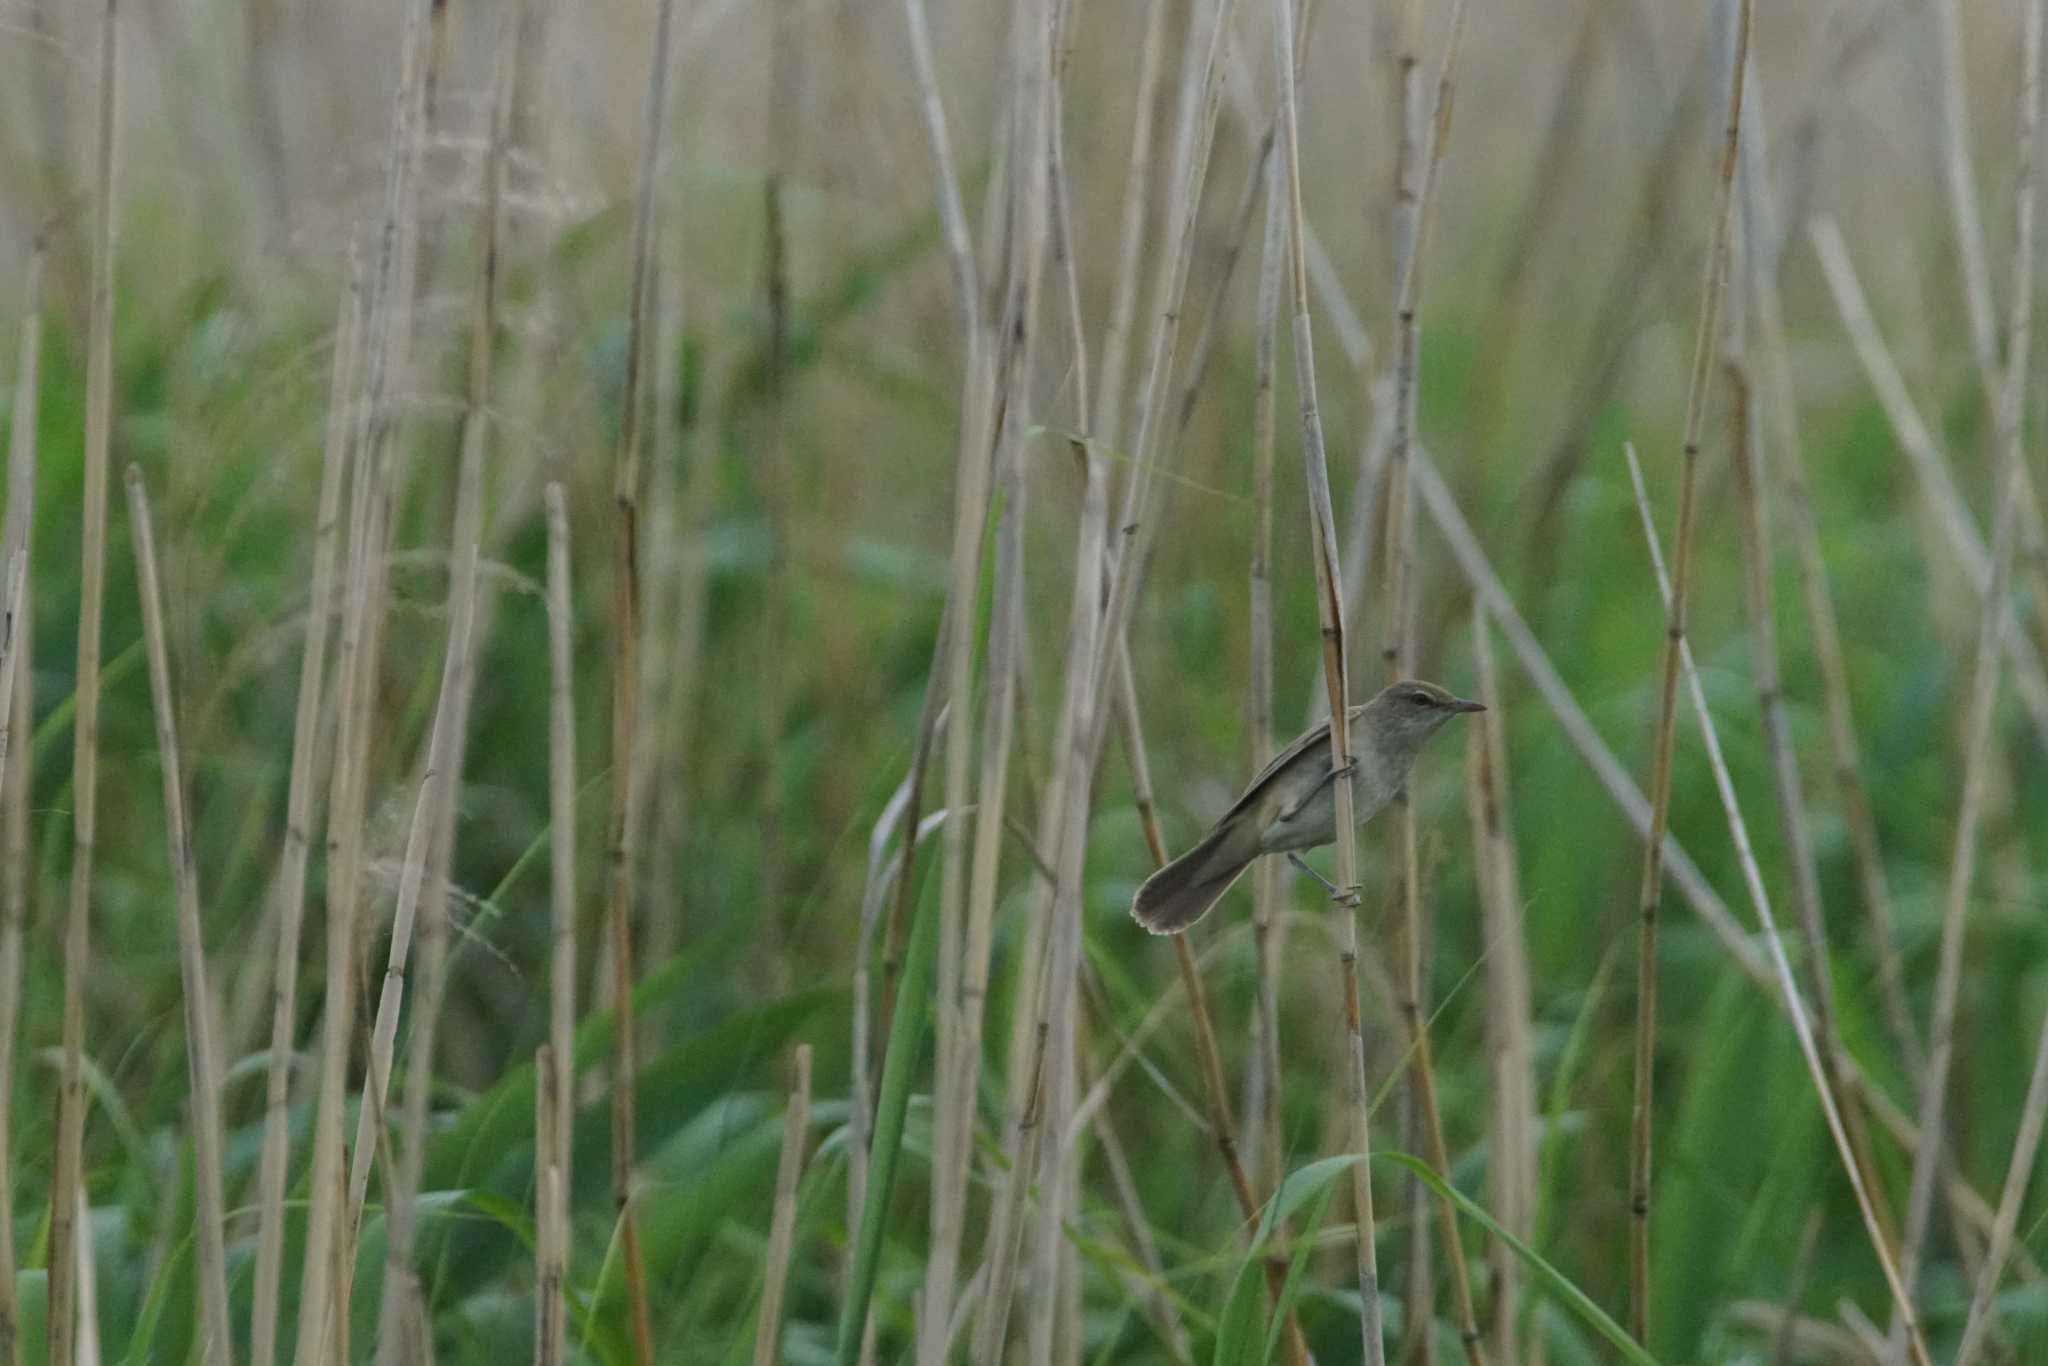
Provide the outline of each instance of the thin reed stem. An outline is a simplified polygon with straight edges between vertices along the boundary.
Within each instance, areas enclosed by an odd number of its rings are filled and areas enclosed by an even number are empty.
[[[546,1178],[538,1188],[540,1222],[554,1231],[541,1285],[539,1342],[553,1347],[556,1362],[566,1349],[568,1226],[567,1187],[572,1174],[572,1141],[575,1088],[574,1032],[577,978],[576,909],[576,784],[573,633],[569,531],[564,490],[560,481],[549,481],[544,492],[548,541],[547,592],[550,680],[549,772],[551,945],[548,1068],[542,1079],[551,1083],[551,1119],[540,1167]],[[537,1354],[535,1366],[550,1366]]]
[[[33,599],[32,550],[40,396],[40,354],[46,245],[39,236],[31,251],[23,305],[7,472],[7,503],[4,535],[0,535],[0,563],[20,566],[20,584],[11,595],[5,637],[12,680],[0,688],[0,723],[12,737],[27,737],[33,720]],[[24,940],[31,886],[28,802],[32,786],[32,745],[10,745],[12,763],[0,764],[0,1211],[13,1211],[15,1186],[11,1134],[15,1047],[19,1024]],[[11,1217],[0,1217],[0,1366],[19,1366],[19,1305],[16,1290],[16,1256]]]
[[[1274,0],[1274,48],[1280,118],[1279,152],[1286,186],[1293,342],[1323,654],[1323,674],[1329,702],[1332,763],[1339,776],[1334,785],[1337,877],[1341,901],[1335,912],[1345,1038],[1343,1080],[1349,1104],[1351,1150],[1360,1159],[1351,1165],[1362,1348],[1368,1366],[1382,1366],[1385,1360],[1373,1202],[1369,1175],[1370,1127],[1358,977],[1358,935],[1359,875],[1348,710],[1349,685],[1339,559],[1317,392],[1309,301],[1298,114],[1293,56],[1296,13],[1293,0]]]
[[[1734,179],[1738,161],[1752,19],[1752,0],[1739,0],[1726,118],[1688,391],[1682,443],[1672,599],[1662,649],[1660,702],[1653,749],[1649,798],[1652,818],[1645,841],[1637,901],[1640,919],[1629,1180],[1630,1238],[1630,1332],[1647,1348],[1650,1317],[1650,1254],[1658,922],[1663,886],[1664,839],[1668,818],[1678,681],[1692,575],[1697,472],[1720,306],[1728,272]]]
[[[535,1191],[536,1195],[535,1250],[536,1261],[534,1366],[561,1366],[567,1356],[565,1295],[570,1234],[565,1199],[566,1172],[559,1158],[570,1126],[561,1107],[564,1096],[562,1069],[553,1043],[541,1043],[535,1054]],[[550,484],[551,493],[560,487]]]
[[[228,1366],[233,1356],[233,1336],[229,1315],[224,1227],[223,1164],[224,1148],[220,1114],[221,1066],[213,1036],[214,1008],[207,977],[195,856],[191,845],[163,615],[162,594],[149,507],[139,467],[131,463],[126,472],[126,486],[163,787],[167,838],[176,891],[179,953],[185,1016],[196,1201],[197,1293],[202,1327],[201,1356],[208,1366]]]
[[[1902,1276],[1869,1188],[1865,1183],[1808,1013],[1777,925],[1689,643],[1679,637],[1678,650],[1694,710],[1744,881],[1764,934],[1774,975],[1833,1141],[1858,1204],[1870,1243],[1901,1315],[1914,1366],[1930,1366],[1927,1349]],[[1667,575],[1647,494],[1633,447],[1627,446],[1625,454],[1658,588],[1667,613],[1675,616],[1677,603],[1674,581]]]
[[[318,774],[327,649],[338,598],[335,571],[341,521],[340,497],[351,454],[352,412],[362,348],[362,266],[359,253],[351,251],[350,282],[343,296],[336,328],[320,484],[316,505],[308,615],[295,714],[282,858],[278,878],[278,924],[272,980],[272,1012],[262,1149],[258,1179],[258,1243],[251,1310],[251,1360],[267,1366],[275,1360],[285,1227],[285,1192],[290,1162],[288,1112],[313,801]]]
[[[95,236],[89,309],[72,798],[74,840],[69,903],[63,939],[63,1006],[57,1127],[51,1196],[46,1325],[50,1366],[72,1366],[79,1361],[82,1301],[76,1279],[85,1202],[82,1165],[86,1101],[83,1079],[85,989],[90,973],[90,938],[96,828],[109,453],[114,409],[113,334],[116,173],[120,34],[116,0],[106,0],[99,34],[97,155],[94,196]],[[93,1314],[84,1313],[85,1332],[96,1337]]]
[[[784,1296],[787,1283],[797,1207],[798,1186],[803,1174],[808,1133],[813,1051],[810,1044],[801,1044],[794,1050],[794,1080],[786,1112],[765,1267],[765,1280],[757,1318],[753,1354],[753,1366],[773,1366],[777,1358]]]
[[[611,733],[611,802],[607,828],[608,924],[612,954],[611,986],[615,1031],[611,1092],[612,1190],[625,1269],[627,1312],[637,1366],[652,1366],[654,1351],[647,1279],[633,1203],[638,1038],[633,1009],[633,919],[636,864],[638,738],[640,725],[641,571],[639,517],[642,482],[643,394],[646,386],[656,229],[655,194],[665,116],[673,0],[657,0],[655,33],[646,92],[642,150],[636,179],[625,377],[613,489],[613,675]]]

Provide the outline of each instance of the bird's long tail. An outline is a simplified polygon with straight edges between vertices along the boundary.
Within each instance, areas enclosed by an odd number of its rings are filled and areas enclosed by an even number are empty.
[[[1240,844],[1227,821],[1182,855],[1159,868],[1138,890],[1132,908],[1132,917],[1152,934],[1169,935],[1184,932],[1205,915],[1244,872],[1252,860],[1227,845]]]

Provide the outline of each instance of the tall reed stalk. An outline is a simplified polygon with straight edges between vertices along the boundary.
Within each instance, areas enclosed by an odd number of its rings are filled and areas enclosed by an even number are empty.
[[[278,878],[278,924],[272,980],[272,1018],[266,1074],[265,1111],[257,1194],[259,1230],[251,1308],[251,1360],[266,1366],[275,1361],[285,1226],[285,1192],[290,1161],[288,1110],[297,1018],[297,993],[314,793],[318,773],[327,648],[337,605],[335,566],[341,521],[340,496],[350,460],[355,396],[363,342],[361,259],[352,250],[349,283],[343,295],[335,333],[320,486],[317,499],[306,631],[295,712],[282,858]]]
[[[1629,1329],[1638,1342],[1648,1347],[1650,1304],[1650,1251],[1658,925],[1664,877],[1664,837],[1668,822],[1677,691],[1693,567],[1697,472],[1722,294],[1727,279],[1733,186],[1739,150],[1752,18],[1752,0],[1739,0],[1725,122],[1688,391],[1681,452],[1671,608],[1667,615],[1662,652],[1662,679],[1650,778],[1651,825],[1645,839],[1637,901],[1640,921],[1634,1061],[1634,1086],[1629,1163],[1630,1265]]]
[[[0,723],[17,742],[26,738],[32,725],[33,577],[31,571],[40,391],[40,353],[46,247],[40,236],[32,247],[24,296],[8,457],[6,521],[0,540],[0,562],[12,566],[19,558],[22,577],[5,627],[13,682],[0,690]],[[13,1068],[19,1017],[25,927],[31,887],[27,803],[31,789],[32,747],[24,742],[9,745],[9,762],[0,767],[0,1211],[12,1211],[15,1187],[11,1142]],[[16,1256],[11,1218],[0,1216],[0,1366],[19,1366],[19,1306],[16,1291]]]
[[[355,403],[348,553],[336,680],[337,729],[328,807],[325,981],[307,1226],[294,1366],[314,1366],[345,1357],[349,1304],[344,1108],[360,987],[357,928],[363,898],[365,823],[377,671],[381,655],[390,517],[384,465],[396,432],[395,380],[410,377],[418,168],[422,140],[428,0],[416,0],[406,9],[384,166],[383,209],[378,228],[359,389]]]
[[[1274,46],[1281,133],[1278,150],[1285,181],[1292,328],[1312,546],[1323,649],[1323,675],[1329,703],[1331,759],[1339,775],[1335,783],[1336,864],[1340,903],[1335,911],[1345,1042],[1341,1083],[1349,1105],[1351,1148],[1357,1159],[1351,1167],[1362,1349],[1369,1366],[1381,1366],[1385,1359],[1372,1191],[1369,1176],[1370,1106],[1365,1073],[1365,1049],[1359,1001],[1357,923],[1359,880],[1348,706],[1349,686],[1339,559],[1317,391],[1309,302],[1298,113],[1293,56],[1296,12],[1293,0],[1274,0]]]
[[[126,471],[126,486],[163,787],[166,828],[177,901],[177,932],[185,1017],[189,1085],[188,1102],[193,1138],[197,1291],[202,1329],[200,1353],[207,1366],[229,1366],[234,1355],[228,1303],[222,1167],[224,1148],[220,1111],[221,1065],[213,1035],[214,1004],[208,981],[202,931],[196,858],[191,843],[163,616],[162,594],[149,507],[139,467],[131,464]]]
[[[574,1024],[576,1015],[576,776],[569,534],[564,490],[560,481],[550,481],[544,491],[548,537],[547,588],[550,681],[549,774],[551,932],[549,1030],[553,1091],[549,1146],[542,1158],[542,1171],[553,1174],[540,1188],[542,1221],[556,1233],[549,1249],[555,1280],[542,1282],[541,1340],[561,1346],[566,1340],[567,1186],[572,1174],[571,1117],[575,1112]]]
[[[637,1366],[652,1366],[654,1351],[645,1267],[632,1200],[638,1046],[633,1007],[633,923],[637,814],[635,783],[640,716],[641,554],[639,535],[643,418],[656,231],[655,197],[667,92],[673,0],[658,0],[646,95],[642,150],[636,181],[625,376],[613,489],[613,664],[610,810],[607,829],[608,923],[612,954],[611,987],[615,1026],[611,1095],[612,1190],[625,1273],[628,1316]]]
[[[120,39],[117,0],[108,0],[102,14],[98,59],[98,122],[94,202],[95,233],[89,310],[72,799],[74,840],[69,903],[63,939],[64,980],[58,1112],[51,1199],[46,1324],[50,1366],[72,1366],[78,1360],[81,1300],[76,1279],[81,1213],[87,1204],[81,1175],[86,1100],[83,1079],[86,984],[90,975],[90,936],[96,831],[108,469],[114,411],[113,334],[114,255],[116,239],[116,162]],[[85,1331],[97,1332],[88,1313]]]

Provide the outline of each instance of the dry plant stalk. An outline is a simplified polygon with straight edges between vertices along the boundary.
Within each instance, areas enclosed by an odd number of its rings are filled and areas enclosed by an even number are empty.
[[[387,1193],[387,1268],[378,1351],[384,1366],[396,1366],[429,1332],[413,1257],[417,1218],[415,1207],[424,1166],[437,1025],[446,991],[448,939],[448,903],[460,791],[481,637],[479,564],[483,526],[484,465],[489,443],[500,264],[500,211],[505,188],[519,10],[499,19],[493,101],[483,166],[483,194],[478,225],[479,262],[472,307],[470,349],[451,535],[450,650],[444,665],[445,720],[437,724],[445,736],[439,781],[422,786],[432,796],[427,822],[427,868],[419,921],[420,959],[408,1041],[409,1057],[396,1188]]]
[[[202,1327],[201,1358],[211,1366],[228,1366],[234,1353],[228,1306],[222,1165],[224,1148],[220,1114],[221,1067],[212,1032],[214,1008],[208,985],[202,933],[196,860],[190,842],[153,529],[140,469],[131,463],[126,472],[126,486],[164,794],[166,830],[176,890],[177,920],[189,1080],[188,1106],[193,1133],[198,1297]]]
[[[1418,428],[1421,299],[1430,215],[1441,173],[1453,108],[1453,73],[1462,35],[1464,4],[1453,4],[1448,38],[1438,74],[1433,112],[1425,132],[1419,63],[1419,14],[1415,0],[1403,7],[1398,57],[1402,115],[1396,167],[1397,304],[1394,325],[1397,346],[1393,434],[1386,471],[1387,531],[1383,663],[1389,683],[1415,672],[1414,620],[1413,501],[1408,472]],[[1397,980],[1398,1004],[1412,1060],[1410,1082],[1431,1165],[1448,1178],[1451,1169],[1436,1092],[1432,1050],[1427,1031],[1423,949],[1428,931],[1413,805],[1404,793],[1396,795],[1390,840],[1400,869],[1402,971]],[[1469,1366],[1482,1366],[1484,1350],[1470,1291],[1457,1209],[1445,1198],[1436,1204],[1462,1346]],[[1418,1341],[1423,1330],[1418,1313],[1407,1332]],[[1423,1285],[1419,1265],[1410,1275],[1411,1286]],[[1307,313],[1306,284],[1300,289],[1300,310]],[[1418,1296],[1410,1307],[1427,1309]]]
[[[932,1245],[926,1268],[924,1310],[918,1333],[917,1360],[929,1364],[943,1359],[964,1219],[971,1112],[963,1119],[958,1088],[963,1073],[961,977],[965,947],[964,907],[969,877],[966,810],[973,724],[973,623],[981,541],[988,505],[989,451],[995,379],[981,312],[981,289],[952,152],[922,0],[905,0],[912,64],[934,162],[935,191],[952,280],[963,355],[948,596],[923,713],[935,740],[941,699],[946,707],[944,799],[938,954],[936,966],[937,1026],[936,1090],[941,1091],[934,1117],[935,1175],[930,1202]],[[881,1031],[888,1037],[898,947],[913,897],[915,848],[930,746],[922,727],[910,784],[894,919],[889,928]],[[999,608],[991,630],[1006,627],[1009,614]],[[991,844],[986,874],[993,881],[996,849]],[[996,716],[1006,709],[1001,698],[990,698]],[[995,693],[1008,691],[1010,669]]]
[[[551,1126],[545,1131],[550,1145],[541,1152],[540,1222],[554,1232],[549,1248],[552,1260],[542,1281],[539,1342],[555,1344],[558,1362],[566,1344],[568,1228],[567,1186],[571,1175],[575,1067],[574,1030],[576,1003],[576,777],[569,536],[563,484],[551,480],[544,489],[548,541],[547,590],[550,678],[550,762],[549,766],[551,947],[549,1044],[546,1053],[553,1066],[539,1075],[542,1089],[551,1092]]]
[[[64,933],[64,974],[58,1119],[51,1201],[46,1322],[50,1366],[75,1366],[82,1302],[75,1281],[85,1203],[81,1168],[86,1095],[83,1090],[84,992],[90,969],[90,926],[96,814],[108,469],[114,399],[112,338],[116,197],[116,146],[119,43],[117,0],[107,0],[100,30],[94,252],[89,310],[79,605],[72,788],[74,842],[70,898]],[[97,1336],[92,1314],[85,1314],[86,1330]]]
[[[0,536],[0,563],[21,565],[21,583],[10,599],[6,646],[11,661],[32,658],[33,625],[31,553],[36,476],[40,354],[45,243],[39,238],[32,248],[24,300],[7,472],[7,506],[4,536]],[[20,1003],[24,931],[30,895],[30,854],[27,804],[31,787],[32,747],[11,746],[13,763],[0,766],[0,1210],[13,1210],[14,1182],[10,1143],[14,1054]],[[0,1366],[16,1366],[19,1314],[15,1280],[16,1265],[11,1218],[0,1218]],[[0,726],[13,736],[27,736],[32,724],[32,668],[10,662],[14,681],[0,687]]]
[[[638,737],[641,612],[639,525],[643,408],[656,229],[654,196],[665,113],[673,0],[658,0],[645,106],[643,147],[636,182],[625,377],[613,492],[613,596],[614,640],[611,754],[612,789],[608,828],[608,923],[612,952],[612,989],[615,1029],[611,1116],[612,1180],[625,1272],[628,1313],[637,1366],[652,1366],[654,1352],[645,1270],[632,1203],[637,1067],[632,930],[637,816],[635,778]]]
[[[802,1043],[794,1052],[794,1081],[786,1115],[777,1176],[763,1290],[757,1320],[753,1356],[754,1366],[775,1366],[797,1207],[798,1186],[803,1174],[811,1098],[812,1046]]]
[[[1726,281],[1732,218],[1730,210],[1739,149],[1752,17],[1752,0],[1742,0],[1738,7],[1725,126],[1702,291],[1703,299],[1695,340],[1684,424],[1672,596],[1662,651],[1662,678],[1650,784],[1651,823],[1645,839],[1639,894],[1640,930],[1629,1185],[1630,1227],[1630,1330],[1639,1343],[1648,1344],[1652,1128],[1657,982],[1657,930],[1663,883],[1664,835],[1667,829],[1678,680],[1692,570],[1697,471],[1722,291]]]
[[[1358,980],[1358,858],[1348,719],[1349,688],[1341,589],[1342,580],[1317,396],[1304,238],[1298,115],[1293,59],[1295,11],[1292,0],[1274,0],[1274,44],[1281,133],[1279,149],[1286,190],[1293,340],[1323,652],[1324,678],[1329,700],[1331,754],[1339,776],[1334,784],[1337,882],[1342,890],[1336,930],[1343,1001],[1345,1046],[1344,1085],[1348,1096],[1354,1161],[1351,1172],[1363,1352],[1369,1366],[1383,1366],[1385,1359],[1370,1172],[1370,1122]]]
[[[2042,16],[2040,0],[2031,0],[2026,13],[2016,166],[2016,219],[2003,393],[1998,408],[1998,486],[1990,578],[1978,617],[1966,713],[1963,782],[1943,913],[1926,1065],[1921,1081],[1919,1128],[1924,1139],[1913,1165],[1902,1248],[1903,1278],[1909,1294],[1917,1283],[1946,1127],[1945,1113],[1961,984],[1962,950],[1977,857],[1977,831],[1990,782],[1995,709],[2001,671],[1999,640],[2004,628],[2024,491],[2024,440],[2032,329],[2036,193],[2035,166],[2040,117]]]
[[[1776,921],[1706,699],[1689,642],[1680,638],[1677,645],[1691,700],[1744,881],[1768,945],[1772,970],[1831,1136],[1856,1200],[1874,1253],[1894,1298],[1914,1366],[1930,1366],[1927,1349],[1869,1186],[1864,1182],[1849,1134]],[[1668,615],[1675,613],[1676,600],[1672,581],[1667,574],[1639,464],[1631,444],[1625,454],[1660,596]]]
[[[1474,655],[1479,699],[1488,708],[1468,731],[1467,805],[1473,829],[1474,865],[1484,918],[1486,1035],[1491,1088],[1489,1185],[1492,1212],[1508,1231],[1528,1242],[1532,1234],[1537,1196],[1536,1063],[1531,1021],[1531,989],[1519,872],[1510,818],[1505,720],[1487,610],[1476,603],[1473,614]],[[1525,1352],[1519,1338],[1523,1280],[1520,1259],[1498,1239],[1486,1249],[1492,1285],[1489,1331],[1492,1352],[1503,1362],[1541,1362],[1541,1335],[1532,1335]]]
[[[351,452],[352,405],[363,340],[361,258],[352,248],[349,280],[337,321],[316,519],[305,643],[295,712],[283,849],[278,881],[280,899],[272,983],[273,1010],[266,1078],[266,1101],[257,1195],[259,1233],[251,1316],[251,1360],[265,1364],[275,1360],[284,1236],[284,1200],[289,1164],[288,1109],[313,798],[317,776],[326,651],[336,608],[335,560],[340,524],[340,495]]]
[[[349,1288],[343,1236],[347,1194],[343,1127],[347,1077],[358,1003],[357,923],[363,895],[365,819],[376,672],[382,644],[390,499],[381,468],[396,425],[392,376],[406,374],[410,361],[418,163],[423,122],[425,30],[429,3],[419,0],[407,8],[384,169],[384,197],[352,440],[355,462],[350,491],[350,537],[336,679],[337,729],[328,803],[325,990],[307,1229],[294,1366],[315,1366],[345,1355]]]
[[[563,1073],[553,1043],[542,1043],[537,1050],[535,1066],[536,1283],[534,1366],[562,1366],[567,1354],[566,1288],[569,1235],[565,1197],[566,1171],[558,1160],[570,1125],[561,1106]],[[549,484],[550,493],[560,486]]]

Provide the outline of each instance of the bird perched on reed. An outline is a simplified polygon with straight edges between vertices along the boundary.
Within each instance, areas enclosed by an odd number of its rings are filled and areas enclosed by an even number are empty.
[[[1335,840],[1334,768],[1327,720],[1303,734],[1273,758],[1208,832],[1186,853],[1162,866],[1138,889],[1131,914],[1149,932],[1165,935],[1183,932],[1206,914],[1257,856],[1304,851]],[[1460,698],[1433,683],[1406,680],[1389,685],[1371,700],[1348,709],[1353,755],[1353,799],[1356,822],[1363,826],[1401,790],[1420,748],[1453,716],[1486,710],[1482,704]]]

